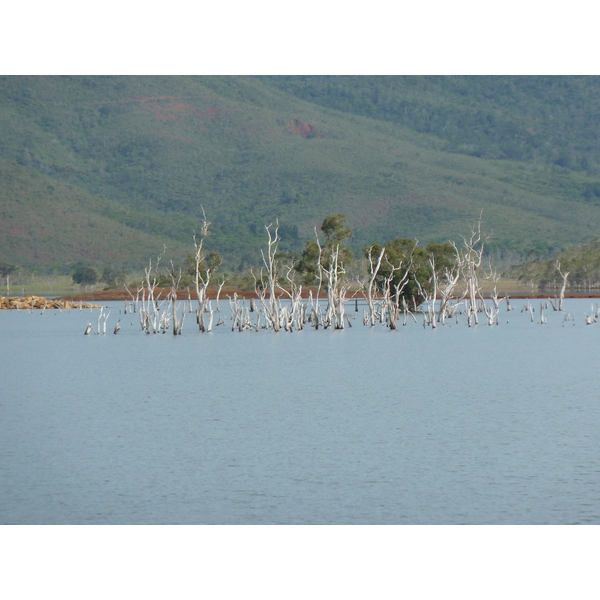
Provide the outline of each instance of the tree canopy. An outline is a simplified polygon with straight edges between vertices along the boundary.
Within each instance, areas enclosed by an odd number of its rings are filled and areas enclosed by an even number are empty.
[[[111,267],[105,267],[102,272],[99,281],[106,284],[108,288],[113,288],[123,286],[125,283],[127,272],[123,269],[118,269]]]
[[[95,284],[98,280],[98,275],[96,271],[92,267],[84,266],[79,266],[74,272],[72,276],[73,282],[79,284],[84,285],[91,285]]]
[[[16,266],[6,262],[2,261],[1,263],[0,261],[0,276],[5,277],[6,277],[10,276],[13,272],[17,271],[17,267]]]

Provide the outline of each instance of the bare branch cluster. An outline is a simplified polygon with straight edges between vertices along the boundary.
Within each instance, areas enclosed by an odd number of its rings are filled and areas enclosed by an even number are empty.
[[[465,317],[468,327],[478,326],[480,314],[490,326],[499,324],[500,300],[497,290],[498,273],[491,267],[483,269],[484,245],[488,238],[482,234],[481,215],[468,236],[463,237],[463,244],[430,244],[424,249],[418,247],[416,240],[395,240],[390,247],[374,245],[364,250],[368,272],[364,281],[358,281],[365,304],[362,321],[369,328],[380,324],[392,330],[397,330],[401,315],[404,327],[410,318],[416,323],[418,312],[422,315],[424,327],[436,328],[450,319]],[[344,262],[352,254],[339,241],[348,236],[341,214],[321,229],[328,235],[323,245],[315,228],[316,241],[308,243],[303,260],[309,261],[316,292],[310,289],[306,300],[302,296],[297,258],[279,252],[279,223],[266,225],[267,247],[262,252],[262,267],[257,275],[253,271],[255,299],[246,300],[236,294],[229,298],[231,329],[241,331],[251,330],[298,331],[306,327],[340,329],[352,326],[352,320],[345,310],[351,285]],[[177,302],[182,273],[171,261],[167,274],[171,290],[161,302],[156,293],[162,254],[145,269],[143,282],[125,305],[125,312],[138,312],[142,330],[148,333],[164,333],[171,328],[174,335],[181,335],[186,312],[193,312],[189,289],[187,300]],[[200,332],[212,332],[215,314],[220,312],[219,299],[225,280],[220,281],[215,310],[206,293],[218,264],[205,259],[205,242],[210,225],[205,216],[199,237],[194,235],[194,282],[197,296],[196,321]],[[563,272],[558,260],[555,267],[562,279],[561,296],[549,301],[554,309],[563,312],[563,301],[569,272]],[[538,322],[545,325],[548,303],[541,302]],[[483,297],[482,288],[485,281],[494,285],[488,301]],[[586,318],[586,324],[595,323],[599,315],[598,305]],[[101,313],[96,330],[106,332],[106,314]],[[535,310],[528,300],[520,312],[528,312],[533,323]],[[514,309],[505,295],[507,313]],[[220,317],[215,326],[225,325],[225,319]],[[358,299],[355,293],[355,311],[358,312]],[[563,324],[570,319],[571,315],[564,315]],[[91,323],[85,333],[92,330]]]

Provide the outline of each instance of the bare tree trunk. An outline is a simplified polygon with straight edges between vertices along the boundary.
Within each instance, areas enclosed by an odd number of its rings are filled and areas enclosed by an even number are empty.
[[[563,310],[563,304],[565,292],[567,286],[567,282],[570,272],[563,273],[561,269],[560,263],[557,259],[556,265],[556,269],[563,279],[561,288],[560,295],[558,302],[558,310],[561,311]]]
[[[495,309],[499,308],[498,294],[497,289],[497,282],[499,281],[500,277],[495,269],[490,268],[490,272],[485,275],[485,279],[490,279],[493,283],[493,289],[490,295]]]
[[[407,313],[405,300],[402,293],[408,282],[412,260],[412,253],[409,261],[405,266],[403,262],[397,265],[392,264],[385,255],[385,248],[383,248],[377,260],[373,261],[373,256],[370,248],[368,256],[370,271],[370,276],[366,286],[363,283],[363,296],[366,288],[366,299],[368,307],[368,312],[363,319],[364,323],[373,326],[378,322],[383,323],[392,330],[396,329],[400,313],[400,303],[404,304],[404,324],[405,326]],[[376,304],[374,296],[375,282],[378,275],[384,258],[389,269],[389,273],[383,280],[381,292],[381,302]],[[397,272],[404,269],[403,275],[397,283],[393,283]]]
[[[452,244],[454,248],[456,257],[456,263],[454,267],[450,269],[446,269],[444,273],[443,280],[439,287],[440,293],[440,305],[438,311],[438,322],[444,325],[446,317],[451,317],[449,306],[449,302],[456,286],[460,278],[460,255],[456,246]]]
[[[303,326],[305,318],[305,308],[302,302],[302,286],[297,284],[294,280],[293,275],[293,265],[287,265],[286,282],[287,280],[289,289],[279,286],[280,290],[289,297],[290,304],[289,317],[289,324],[290,330],[296,329],[299,330],[303,329]]]
[[[161,307],[158,304],[158,300],[155,296],[155,292],[157,285],[157,280],[156,275],[162,256],[157,257],[156,267],[154,269],[150,258],[148,267],[144,270],[145,275],[145,279],[141,289],[138,291],[138,297],[141,290],[142,295],[141,304],[139,309],[140,323],[143,331],[147,333],[158,333],[161,325],[160,312]]]
[[[277,298],[276,290],[278,289],[278,267],[276,257],[279,240],[278,232],[279,224],[276,225],[274,232],[271,232],[272,224],[265,226],[268,237],[268,242],[267,255],[261,249],[264,267],[266,271],[266,283],[263,277],[263,269],[261,269],[260,278],[260,285],[258,278],[253,274],[255,281],[255,292],[259,298],[268,327],[272,328],[275,331],[280,331],[282,318],[281,305]]]
[[[194,255],[195,269],[194,279],[197,296],[197,300],[196,321],[200,332],[205,332],[206,328],[203,316],[207,306],[207,289],[210,283],[213,270],[211,266],[205,263],[204,242],[209,232],[209,227],[211,223],[207,221],[203,208],[203,222],[199,241],[194,233],[194,243],[195,251]]]
[[[332,249],[328,267],[321,264],[321,268],[326,279],[327,303],[325,318],[326,327],[332,326],[336,329],[344,329],[345,313],[345,300],[349,284],[343,282],[343,276],[346,272],[340,260],[339,253],[339,244],[336,244]]]
[[[375,281],[379,272],[385,252],[385,247],[383,247],[376,261],[374,259],[372,252],[373,247],[371,246],[368,250],[369,271],[370,275],[366,288],[363,284],[363,294],[366,290],[365,298],[367,302],[368,312],[363,321],[365,324],[369,324],[372,328],[376,323],[378,313],[376,309],[374,296],[375,288]]]
[[[433,289],[430,291],[422,286],[420,281],[416,278],[416,282],[420,292],[423,302],[428,307],[423,312],[423,326],[429,325],[433,328],[436,328],[435,308],[435,304],[437,293],[437,275],[435,269],[435,262],[432,255],[429,259],[431,274],[429,282],[433,284]]]
[[[171,262],[171,270],[168,272],[171,280],[170,296],[172,307],[173,335],[181,335],[182,331],[183,323],[185,316],[185,308],[182,314],[182,318],[179,322],[177,315],[177,291],[182,277],[181,269],[177,272],[172,261]]]
[[[481,297],[480,288],[480,284],[478,278],[478,270],[481,266],[485,241],[482,237],[481,228],[481,214],[479,219],[475,226],[473,227],[469,238],[463,237],[464,247],[460,255],[461,268],[465,287],[463,298],[467,299],[466,311],[469,328],[473,323],[478,324],[478,297]]]

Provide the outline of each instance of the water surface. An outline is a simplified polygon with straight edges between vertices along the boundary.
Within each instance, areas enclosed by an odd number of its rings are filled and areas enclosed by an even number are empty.
[[[208,334],[198,334],[189,315],[182,336],[143,334],[135,315],[121,315],[122,303],[112,303],[106,335],[82,335],[88,321],[96,325],[97,311],[0,311],[1,386],[0,411],[0,523],[11,524],[600,524],[600,376],[596,361],[600,324],[585,326],[584,313],[590,313],[590,300],[565,300],[576,321],[564,324],[560,313],[547,312],[548,325],[531,322],[528,313],[501,311],[499,326],[451,324],[432,330],[413,322],[397,331],[364,327],[357,316],[352,328],[339,331],[305,329],[300,332],[232,332],[227,323]],[[123,329],[115,336],[111,332],[118,317]]]

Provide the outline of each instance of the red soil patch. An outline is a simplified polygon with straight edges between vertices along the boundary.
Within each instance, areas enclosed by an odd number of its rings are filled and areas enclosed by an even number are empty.
[[[313,137],[314,127],[312,124],[298,120],[299,119],[292,118],[286,127],[286,129],[305,138]]]

